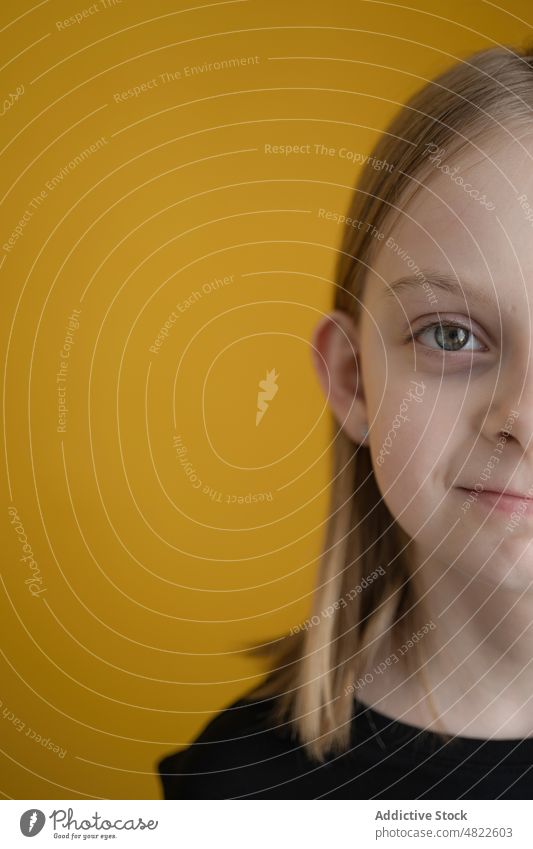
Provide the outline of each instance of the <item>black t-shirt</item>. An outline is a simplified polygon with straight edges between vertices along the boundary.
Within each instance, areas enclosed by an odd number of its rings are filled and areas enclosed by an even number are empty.
[[[189,747],[158,760],[157,766],[166,799],[222,799],[245,798],[310,799],[529,799],[533,798],[533,736],[522,740],[473,738],[457,736],[445,743],[433,732],[394,720],[358,702],[354,703],[349,750],[339,755],[328,755],[323,763],[308,758],[302,745],[289,734],[287,724],[276,727],[265,718],[273,699],[251,701],[240,698],[212,719]]]

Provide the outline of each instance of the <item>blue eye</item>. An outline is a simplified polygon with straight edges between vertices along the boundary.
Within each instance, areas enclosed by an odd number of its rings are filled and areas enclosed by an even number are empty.
[[[484,346],[480,343],[480,347],[476,348],[472,346],[476,336],[472,333],[471,329],[458,323],[448,322],[435,322],[426,326],[412,334],[412,339],[418,339],[424,334],[428,334],[430,339],[437,344],[437,349],[430,344],[426,345],[434,350],[439,349],[444,352],[467,351],[484,350]]]

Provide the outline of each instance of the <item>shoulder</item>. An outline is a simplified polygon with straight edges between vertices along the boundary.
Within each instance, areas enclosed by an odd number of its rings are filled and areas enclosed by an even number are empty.
[[[164,799],[201,799],[255,797],[275,792],[272,788],[297,773],[305,758],[299,745],[292,740],[286,726],[275,726],[270,715],[275,703],[273,698],[259,700],[240,698],[211,719],[191,744],[186,748],[163,757],[156,764],[163,787]]]

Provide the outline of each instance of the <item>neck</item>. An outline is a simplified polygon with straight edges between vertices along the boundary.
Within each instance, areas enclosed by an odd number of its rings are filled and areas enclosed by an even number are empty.
[[[359,700],[390,717],[413,725],[460,736],[499,739],[533,737],[533,589],[511,589],[505,585],[478,579],[448,564],[431,559],[415,572],[413,583],[417,598],[422,600],[415,610],[416,624],[412,629],[426,632],[414,646],[405,650],[398,637],[384,641],[383,660],[395,653],[399,659],[387,669],[386,674],[377,675],[357,693]],[[410,660],[417,672],[413,675]]]
[[[424,669],[435,707],[441,719],[440,727],[450,733],[471,737],[518,738],[533,735],[533,655],[531,649],[533,638],[533,591],[530,587],[510,588],[504,579],[499,583],[481,579],[456,567],[430,560],[416,574],[415,582],[419,598],[423,596],[423,608],[436,627],[427,634],[423,648],[427,665]]]

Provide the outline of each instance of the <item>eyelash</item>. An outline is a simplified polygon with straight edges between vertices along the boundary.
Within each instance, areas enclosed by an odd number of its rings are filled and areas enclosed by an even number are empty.
[[[472,337],[479,342],[481,342],[471,328],[458,321],[450,320],[442,321],[430,321],[424,325],[415,332],[410,331],[404,336],[404,341],[416,341],[421,334],[430,329],[441,327],[443,328],[450,327],[456,327],[465,330],[469,335],[468,343]],[[448,350],[441,348],[432,348],[428,346],[424,346],[430,351],[438,354],[442,353],[453,354],[459,354],[465,351],[472,353],[479,353],[479,351],[475,351],[470,348],[462,348],[456,351]]]

